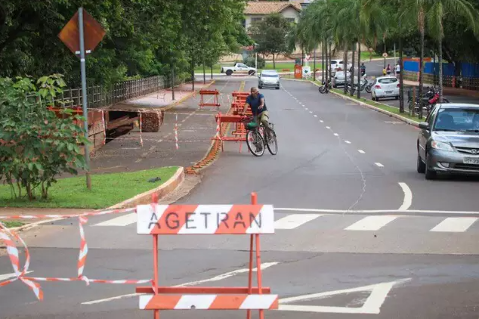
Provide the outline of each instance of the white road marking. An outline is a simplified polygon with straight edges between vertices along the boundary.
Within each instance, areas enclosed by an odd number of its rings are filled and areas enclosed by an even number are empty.
[[[364,154],[365,154],[365,151],[361,150],[358,150],[359,153]]]
[[[131,224],[133,224],[137,222],[137,215],[136,213],[133,213],[122,216],[116,217],[94,225],[92,226],[127,226]]]
[[[311,114],[314,112],[310,111],[308,112]]]
[[[216,276],[212,278],[198,281],[190,282],[174,286],[175,287],[182,287],[199,285],[199,284],[218,281],[226,279],[236,275],[249,272],[249,268],[244,268],[246,269],[241,269],[229,272]],[[133,294],[128,294],[107,298],[90,301],[84,302],[80,304],[84,305],[90,305],[95,304],[132,297],[143,295],[140,293],[131,293]],[[270,262],[261,264],[261,269],[264,270],[271,267],[279,264],[279,262]],[[257,268],[253,268],[253,272],[257,272]]]
[[[392,213],[396,215],[399,214],[426,214],[449,215],[475,215],[479,216],[479,211],[453,211],[431,210],[400,210],[394,209],[372,210],[350,210],[342,209],[344,210],[324,209],[298,208],[274,208],[275,211],[301,212],[305,212],[325,214],[342,214],[346,213],[367,214],[390,214]]]
[[[326,126],[326,129],[332,129],[328,126]]]
[[[334,133],[334,136],[338,137],[340,135],[338,133]]]
[[[454,218],[450,217],[452,218],[447,218],[445,219],[440,223],[432,229],[429,231],[434,232],[464,232],[478,220],[478,218],[472,217],[464,217]]]
[[[317,115],[314,115],[315,118],[317,118]]]
[[[403,202],[399,209],[400,210],[407,210],[412,204],[412,200],[413,196],[411,190],[406,183],[404,183],[400,182],[399,185],[402,189],[404,193],[404,197]]]
[[[373,285],[355,288],[319,293],[281,299],[279,301],[280,305],[278,310],[283,311],[312,312],[321,313],[337,313],[360,314],[379,314],[382,306],[393,286],[404,283],[412,279],[410,278],[391,282],[380,283]],[[299,301],[308,301],[316,299],[322,299],[337,295],[354,293],[357,292],[367,292],[371,292],[362,307],[347,307],[317,306],[295,305],[288,305],[288,303]]]
[[[384,165],[380,163],[376,162],[375,165],[379,167],[384,167]]]
[[[361,231],[376,231],[380,229],[397,218],[397,216],[367,216],[355,223],[344,229],[346,230]]]
[[[0,282],[6,280],[11,279],[16,277],[15,273],[9,273],[11,274],[6,274],[0,275]],[[28,274],[34,272],[32,271],[28,271],[24,274]]]
[[[324,123],[324,121],[322,120],[320,120],[320,123]]]
[[[351,144],[351,142],[347,140],[345,140],[346,145],[347,144]]]
[[[276,221],[274,225],[275,229],[283,229],[287,230],[294,229],[300,226],[321,216],[323,215],[315,214],[292,214],[280,219]]]

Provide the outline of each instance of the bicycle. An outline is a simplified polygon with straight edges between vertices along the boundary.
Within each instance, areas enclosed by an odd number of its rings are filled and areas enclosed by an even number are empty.
[[[271,154],[272,155],[276,155],[278,150],[277,139],[276,134],[274,130],[274,124],[269,121],[269,129],[264,127],[263,123],[258,124],[254,117],[251,117],[244,121],[247,132],[246,137],[246,141],[248,148],[253,155],[257,157],[263,156],[266,147]],[[265,134],[265,131],[269,131],[269,134]]]

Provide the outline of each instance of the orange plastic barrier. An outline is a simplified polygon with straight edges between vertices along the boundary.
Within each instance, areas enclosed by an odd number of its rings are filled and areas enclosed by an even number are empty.
[[[157,205],[158,197],[154,195],[152,204],[137,206],[137,234],[153,235],[153,260],[154,274],[153,285],[137,287],[135,292],[143,294],[139,296],[139,308],[145,310],[154,310],[154,318],[159,319],[160,310],[247,310],[247,319],[251,319],[251,310],[259,310],[260,319],[264,319],[264,310],[278,309],[278,296],[270,294],[272,289],[262,286],[261,256],[260,249],[260,234],[274,234],[274,209],[272,205],[257,205],[257,194],[251,193],[251,205]],[[158,252],[158,235],[195,235],[209,235],[250,235],[250,249],[248,287],[165,287],[159,286]],[[257,280],[257,287],[253,287],[253,264],[254,250],[256,254]]]
[[[200,95],[200,101],[199,105],[201,109],[202,108],[206,106],[218,107],[219,108],[221,106],[219,102],[219,94],[220,94],[218,90],[212,90],[202,89],[199,91]],[[206,102],[205,101],[204,96],[210,96],[210,95],[214,96],[213,101],[212,103]]]
[[[241,152],[242,146],[242,142],[246,140],[246,129],[244,125],[244,121],[250,116],[244,115],[230,115],[218,113],[215,117],[217,123],[217,127],[221,127],[222,124],[227,123],[235,123],[236,127],[232,134],[234,136],[226,136],[227,132],[223,135],[221,130],[217,130],[217,134],[212,139],[221,141],[221,148],[224,152],[224,147],[223,142],[228,141],[241,142],[239,151]]]

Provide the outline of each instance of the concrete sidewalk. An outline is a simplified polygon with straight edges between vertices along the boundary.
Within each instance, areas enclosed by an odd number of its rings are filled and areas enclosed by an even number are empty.
[[[204,157],[212,142],[211,138],[216,134],[216,126],[215,115],[218,111],[217,107],[209,107],[199,108],[200,94],[196,95],[173,107],[165,110],[163,122],[158,132],[140,132],[138,127],[110,141],[96,152],[92,157],[91,168],[93,174],[134,171],[167,166],[179,166],[188,167]],[[232,78],[225,78],[215,82],[210,88],[220,91],[219,101],[221,105],[219,111],[225,113],[229,110],[232,100],[231,93],[239,89],[241,82],[229,80]],[[178,149],[176,148],[175,125],[177,125],[178,141]],[[152,99],[147,97],[138,100]],[[206,100],[213,99],[209,95]]]

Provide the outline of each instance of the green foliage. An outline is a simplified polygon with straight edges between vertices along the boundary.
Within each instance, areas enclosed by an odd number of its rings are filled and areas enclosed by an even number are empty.
[[[110,85],[128,78],[138,76],[169,75],[174,64],[178,77],[184,77],[184,73],[191,69],[191,64],[199,66],[203,61],[214,64],[222,54],[236,51],[240,45],[249,45],[249,39],[241,24],[245,4],[245,0],[184,0],[180,1],[162,0],[43,0],[39,1],[21,0],[1,0],[0,8],[0,77],[30,76],[37,78],[44,74],[59,73],[64,74],[69,87],[80,85],[80,65],[78,60],[58,38],[58,33],[81,6],[98,21],[100,22],[107,32],[105,37],[93,53],[87,56],[87,76],[90,84]]]
[[[246,57],[243,62],[244,63],[247,65],[251,67],[255,67],[256,63],[256,57],[252,55],[247,57]],[[266,63],[265,59],[258,55],[257,60],[257,65],[258,69],[262,69],[265,67]]]
[[[13,198],[23,197],[24,190],[29,200],[34,200],[36,196],[36,189],[41,188],[41,198],[48,198],[48,190],[52,184],[56,182],[56,177],[63,172],[77,175],[77,169],[84,167],[84,159],[79,146],[87,141],[82,134],[82,129],[74,122],[83,120],[78,116],[72,116],[71,110],[62,109],[62,118],[58,118],[53,111],[48,110],[47,106],[55,106],[55,97],[62,92],[65,83],[60,75],[43,76],[35,82],[30,78],[17,78],[13,80],[9,78],[0,78],[0,179],[11,186],[11,194]]]
[[[292,31],[292,25],[281,15],[276,13],[267,16],[262,20],[253,24],[249,29],[250,32],[253,39],[257,44],[256,51],[263,54],[273,54],[273,60],[276,54],[289,53],[291,52],[287,39],[288,34]]]

